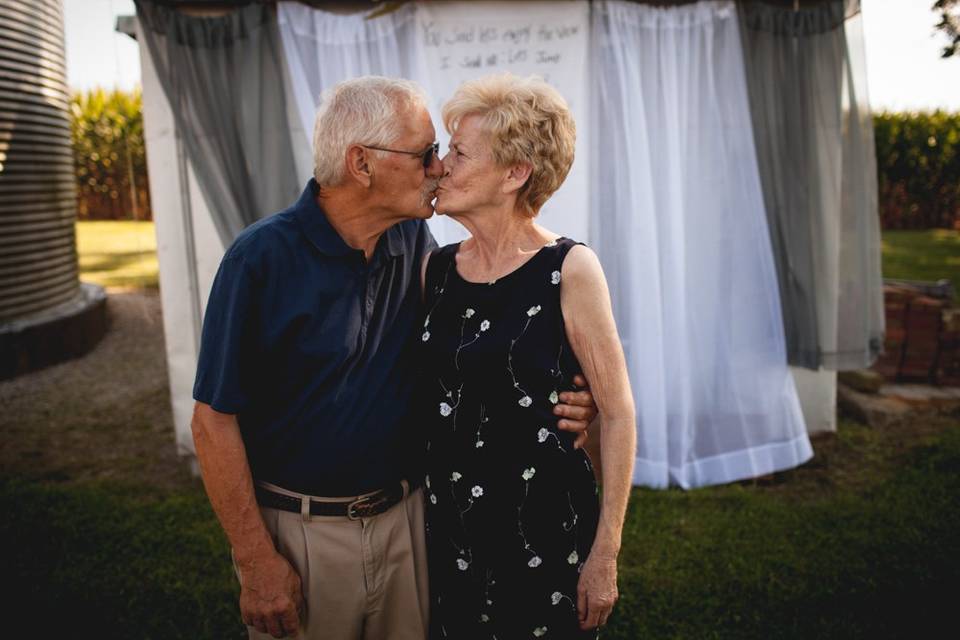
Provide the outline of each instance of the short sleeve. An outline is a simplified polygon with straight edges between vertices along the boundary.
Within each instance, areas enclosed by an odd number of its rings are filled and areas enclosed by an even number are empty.
[[[208,404],[217,411],[230,414],[238,414],[250,402],[249,382],[252,364],[256,359],[251,357],[256,347],[256,337],[253,328],[257,322],[259,285],[242,259],[228,252],[221,263],[212,286],[203,322],[201,342],[193,394],[195,400]]]

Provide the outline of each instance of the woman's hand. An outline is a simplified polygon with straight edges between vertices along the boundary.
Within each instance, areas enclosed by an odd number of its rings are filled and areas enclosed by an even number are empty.
[[[619,596],[617,585],[617,564],[615,555],[602,556],[591,551],[584,565],[579,578],[577,594],[577,607],[581,629],[585,630],[595,628],[605,624]]]

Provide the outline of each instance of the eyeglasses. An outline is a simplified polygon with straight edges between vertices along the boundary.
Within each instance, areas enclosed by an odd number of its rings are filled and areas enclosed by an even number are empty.
[[[384,148],[368,145],[360,145],[366,148],[388,152],[398,153],[420,157],[424,168],[428,168],[432,163],[434,155],[439,153],[439,142],[434,142],[423,151],[407,151]]]

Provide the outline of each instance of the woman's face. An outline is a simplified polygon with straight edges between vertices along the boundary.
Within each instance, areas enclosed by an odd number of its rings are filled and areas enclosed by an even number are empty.
[[[475,114],[463,117],[451,139],[448,152],[442,159],[444,174],[439,183],[435,208],[438,213],[453,216],[479,210],[499,207],[511,199],[502,187],[508,171],[495,163],[485,132],[480,128],[481,118]]]

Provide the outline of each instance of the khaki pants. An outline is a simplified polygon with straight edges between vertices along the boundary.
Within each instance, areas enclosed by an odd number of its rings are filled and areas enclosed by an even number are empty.
[[[423,640],[427,637],[429,605],[423,495],[421,488],[411,493],[404,480],[404,498],[387,511],[373,517],[354,520],[335,516],[313,516],[261,507],[261,514],[279,552],[290,562],[301,578],[305,608],[297,640]],[[266,640],[273,637],[248,626],[250,640]],[[299,498],[304,496],[261,482],[265,488]],[[337,501],[354,499],[331,498],[325,500]]]

